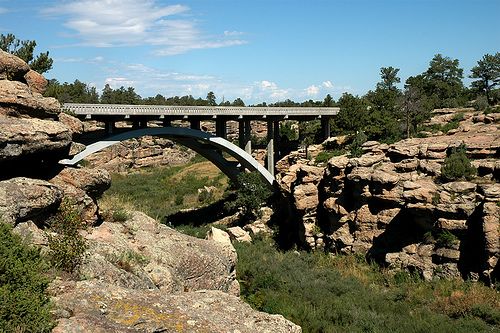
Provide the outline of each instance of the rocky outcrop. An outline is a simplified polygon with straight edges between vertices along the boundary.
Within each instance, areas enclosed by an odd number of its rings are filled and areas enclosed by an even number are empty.
[[[239,285],[235,278],[236,253],[233,247],[218,242],[203,240],[181,234],[149,217],[139,212],[134,212],[128,220],[122,223],[115,223],[105,222],[94,228],[87,238],[89,242],[88,258],[80,269],[80,273],[88,279],[96,279],[122,287],[136,289],[159,289],[170,293],[208,289],[219,290],[237,295],[239,294]]]
[[[147,167],[160,166],[170,166],[181,165],[189,162],[195,155],[193,151],[185,149],[172,141],[164,138],[156,137],[147,136],[136,139],[132,139],[121,142],[96,153],[86,158],[92,167],[97,167],[108,170],[110,172],[125,172],[131,170]]]
[[[215,332],[271,332],[282,333],[301,332],[300,327],[286,320],[280,315],[272,315],[256,311],[236,297],[220,291],[208,290],[171,294],[161,290],[136,290],[119,287],[98,281],[91,280],[69,283],[55,283],[52,289],[55,295],[54,300],[58,307],[57,313],[61,315],[54,333],[71,332]]]
[[[44,219],[56,211],[62,199],[63,195],[62,191],[54,185],[46,181],[21,177],[0,181],[0,221],[14,225],[21,222],[36,219]]]
[[[361,157],[351,158],[345,155],[331,158],[325,167],[302,164],[300,160],[292,156],[285,157],[278,165],[291,165],[280,169],[278,179],[284,191],[288,194],[293,210],[292,216],[297,218],[299,226],[298,240],[304,247],[324,249],[337,253],[357,253],[366,254],[395,269],[403,268],[420,272],[425,278],[444,277],[484,278],[491,281],[494,274],[498,274],[498,260],[500,256],[499,233],[500,191],[498,161],[500,150],[500,138],[497,121],[481,121],[477,116],[465,114],[458,130],[452,134],[405,140],[389,145],[371,141],[362,145],[364,153]],[[465,144],[467,148],[467,154],[478,168],[478,178],[471,181],[459,181],[444,183],[440,181],[441,166],[450,148]],[[438,121],[445,116],[451,119],[442,109]]]

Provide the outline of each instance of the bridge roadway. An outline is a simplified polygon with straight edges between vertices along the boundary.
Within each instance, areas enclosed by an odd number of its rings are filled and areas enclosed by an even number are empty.
[[[171,121],[176,120],[188,121],[192,130],[201,132],[200,121],[205,120],[215,121],[216,132],[215,137],[221,138],[225,141],[224,145],[207,138],[202,138],[194,132],[184,133],[181,137],[177,134],[171,137],[180,143],[192,148],[196,145],[194,141],[204,141],[204,145],[197,147],[201,151],[208,152],[207,143],[219,150],[224,150],[228,152],[235,152],[237,147],[227,148],[230,143],[225,140],[227,136],[227,121],[237,121],[239,125],[238,138],[239,148],[243,149],[249,155],[245,155],[240,152],[235,153],[244,165],[263,173],[247,161],[251,153],[251,121],[259,120],[267,122],[267,167],[270,175],[274,176],[274,161],[280,157],[279,149],[280,145],[279,122],[285,120],[293,120],[304,121],[317,119],[321,120],[322,134],[324,139],[328,138],[330,134],[329,120],[339,112],[339,108],[329,107],[245,107],[223,106],[177,106],[143,105],[103,104],[87,104],[65,103],[62,108],[73,113],[82,120],[93,120],[104,122],[106,134],[112,136],[115,129],[115,123],[119,121],[128,121],[132,123],[132,130],[147,129],[149,121],[162,122],[164,128],[171,127]],[[225,169],[229,170],[228,163],[218,161],[219,157],[210,152],[213,162],[217,165],[224,165]],[[80,156],[80,159],[93,152],[88,146],[89,150]],[[66,162],[70,164],[76,163],[76,159]],[[170,130],[162,135],[172,134]],[[103,142],[99,147],[109,145]],[[268,181],[270,176],[264,175]]]

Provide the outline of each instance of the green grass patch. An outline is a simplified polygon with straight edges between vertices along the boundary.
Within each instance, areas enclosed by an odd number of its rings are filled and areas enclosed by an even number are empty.
[[[344,150],[339,149],[337,150],[326,150],[319,152],[315,159],[315,163],[325,163],[333,157],[342,155],[346,153]]]
[[[327,254],[290,251],[286,252],[278,251],[270,240],[262,239],[249,244],[243,243],[235,243],[238,254],[237,275],[241,285],[241,296],[256,309],[270,313],[278,313],[301,326],[304,332],[462,332],[491,332],[499,330],[500,300],[496,292],[482,285],[457,281],[445,281],[423,282],[418,277],[404,272],[394,275],[381,271],[379,267],[368,264],[362,257],[346,256],[332,256]]]
[[[199,157],[195,157],[194,161],[182,166],[152,168],[129,174],[113,174],[111,188],[106,192],[101,200],[106,208],[106,202],[111,203],[109,209],[114,210],[113,219],[118,211],[117,220],[123,220],[126,216],[119,212],[132,209],[138,210],[160,220],[169,215],[182,209],[196,207],[210,203],[221,198],[228,181],[225,175],[209,162]],[[197,190],[205,186],[214,186],[218,189],[210,199],[200,203]],[[118,200],[122,207],[117,209],[116,204]]]

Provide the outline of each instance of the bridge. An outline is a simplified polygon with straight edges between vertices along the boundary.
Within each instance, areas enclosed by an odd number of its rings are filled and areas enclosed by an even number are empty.
[[[94,120],[104,123],[107,137],[102,140],[88,145],[86,149],[69,160],[64,160],[60,163],[71,165],[76,163],[93,153],[122,141],[147,135],[167,137],[195,151],[209,160],[230,178],[234,180],[239,171],[243,168],[259,172],[270,185],[274,183],[274,162],[279,153],[279,147],[280,141],[279,128],[280,121],[287,120],[307,121],[317,119],[321,120],[321,128],[323,139],[329,138],[330,132],[329,120],[338,113],[339,108],[329,107],[244,107],[222,106],[172,106],[150,105],[94,104],[87,104],[65,103],[62,108],[74,114],[82,120]],[[263,121],[267,122],[267,170],[251,156],[251,121]],[[233,144],[227,140],[227,125],[228,121],[238,121],[238,145]],[[215,121],[215,135],[201,131],[200,121]],[[117,133],[116,122],[127,121],[131,126],[125,130],[120,128],[121,133]],[[189,122],[189,128],[171,126],[174,120],[182,120]],[[228,154],[237,161],[225,158],[222,152]]]

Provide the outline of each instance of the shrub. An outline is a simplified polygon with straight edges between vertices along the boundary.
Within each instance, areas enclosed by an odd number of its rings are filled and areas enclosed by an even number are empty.
[[[353,141],[350,146],[350,152],[352,157],[359,157],[363,154],[362,145],[362,144],[366,142],[368,138],[364,132],[360,131],[356,135]]]
[[[455,235],[450,232],[445,230],[439,233],[436,240],[436,245],[439,247],[452,247],[456,242],[457,244],[458,239]]]
[[[482,95],[477,97],[473,104],[474,109],[478,111],[482,111],[486,110],[487,107],[488,109],[489,104],[487,99],[486,96],[482,96]]]
[[[319,152],[315,159],[315,162],[318,163],[324,163],[328,161],[331,158],[335,156],[339,156],[345,153],[343,150],[327,150]]]
[[[57,268],[72,273],[82,263],[86,249],[86,241],[79,231],[85,227],[78,211],[67,201],[63,201],[60,206],[56,215],[49,220],[49,227],[50,232],[47,234],[49,250],[49,255],[52,265]]]
[[[11,226],[0,222],[0,332],[50,332],[55,325],[50,315],[50,306],[49,299],[45,293],[49,280],[42,274],[47,268],[46,262],[41,258],[38,250],[25,245],[17,235],[11,233]]]
[[[451,181],[461,179],[465,179],[469,180],[473,178],[476,173],[476,169],[472,166],[470,161],[466,155],[466,146],[463,144],[456,148],[452,148],[451,152],[444,162],[441,168],[441,177],[446,181]]]
[[[260,213],[259,207],[272,195],[272,191],[262,178],[258,172],[241,172],[237,177],[237,181],[233,186],[237,188],[235,200],[226,202],[224,207],[228,210],[233,210],[241,207],[243,216],[250,218],[254,216],[258,216]]]
[[[116,265],[118,267],[128,272],[133,272],[136,265],[145,265],[150,261],[146,257],[139,253],[132,250],[128,250],[123,252],[119,255],[114,255],[110,256],[109,261]]]

